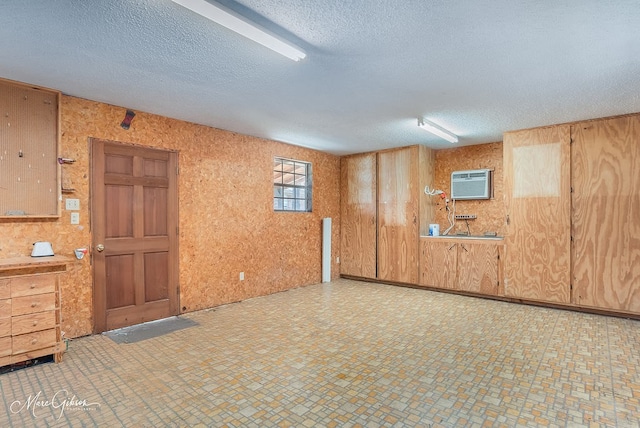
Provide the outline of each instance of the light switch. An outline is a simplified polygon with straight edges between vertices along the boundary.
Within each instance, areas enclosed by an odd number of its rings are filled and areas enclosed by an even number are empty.
[[[80,223],[80,217],[78,212],[72,212],[71,215],[71,224],[76,225]]]

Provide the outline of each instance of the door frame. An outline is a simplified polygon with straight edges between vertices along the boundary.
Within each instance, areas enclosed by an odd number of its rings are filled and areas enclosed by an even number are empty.
[[[168,210],[167,217],[168,224],[167,231],[169,242],[169,254],[168,279],[169,306],[170,316],[178,315],[180,311],[179,256],[178,257],[179,233],[178,162],[179,151],[91,137],[88,139],[90,163],[89,168],[90,192],[89,199],[90,203],[91,263],[93,310],[93,333],[97,334],[107,330],[106,288],[104,279],[97,278],[98,273],[105,271],[104,258],[96,260],[96,246],[104,237],[105,226],[104,207],[96,196],[99,184],[104,186],[104,145],[166,152],[169,156],[168,175],[169,179],[168,206],[173,206],[174,210]],[[102,179],[96,180],[98,174],[102,174]],[[170,298],[172,293],[175,293],[174,298]]]

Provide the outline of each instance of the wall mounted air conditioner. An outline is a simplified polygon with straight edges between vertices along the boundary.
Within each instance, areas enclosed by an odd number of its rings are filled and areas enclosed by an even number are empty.
[[[488,169],[481,169],[479,170],[455,171],[451,173],[451,199],[459,200],[489,199],[491,196],[491,171]]]

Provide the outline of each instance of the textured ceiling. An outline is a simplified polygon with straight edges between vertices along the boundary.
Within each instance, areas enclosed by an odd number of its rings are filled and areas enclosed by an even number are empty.
[[[57,89],[67,94],[329,152],[344,154],[418,143],[438,149],[452,145],[416,127],[420,115],[459,134],[461,145],[500,141],[504,131],[628,113],[640,112],[640,0],[262,0],[218,1],[226,6],[302,47],[309,56],[296,63],[209,21],[168,0],[4,0],[0,11],[0,77]]]

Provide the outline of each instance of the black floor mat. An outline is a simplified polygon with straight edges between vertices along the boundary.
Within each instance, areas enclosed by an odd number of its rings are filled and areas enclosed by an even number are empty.
[[[53,355],[49,355],[40,357],[29,360],[22,362],[0,367],[0,375],[6,373],[37,365],[45,363],[49,363],[54,361]]]
[[[136,325],[113,330],[102,333],[118,344],[125,343],[133,343],[152,338],[190,327],[200,325],[192,320],[175,316],[167,318]]]

